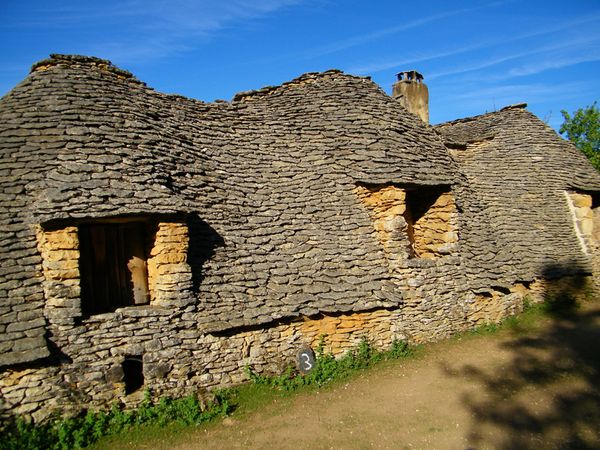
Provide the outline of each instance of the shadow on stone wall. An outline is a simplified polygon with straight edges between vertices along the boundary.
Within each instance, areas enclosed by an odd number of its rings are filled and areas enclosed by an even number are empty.
[[[447,370],[450,376],[459,376],[483,388],[485,395],[466,395],[463,401],[474,419],[467,439],[473,448],[518,449],[541,448],[556,448],[583,449],[600,448],[600,363],[600,304],[596,301],[575,301],[576,296],[591,296],[582,276],[550,280],[543,307],[549,313],[550,323],[539,332],[529,333],[515,326],[512,337],[502,347],[510,352],[508,363],[490,370],[468,365],[455,370]],[[542,273],[552,277],[559,273],[573,273],[573,266],[567,272],[555,266],[547,266]]]
[[[189,233],[188,262],[191,268],[192,274],[193,292],[197,293],[204,276],[203,268],[206,262],[212,258],[219,247],[225,247],[225,242],[221,235],[207,223],[198,216],[199,215],[194,213],[187,216],[187,221]]]

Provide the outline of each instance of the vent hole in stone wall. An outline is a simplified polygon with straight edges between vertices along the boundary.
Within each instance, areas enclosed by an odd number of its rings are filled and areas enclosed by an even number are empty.
[[[492,289],[502,294],[507,295],[511,293],[510,289],[502,286],[491,286]]]
[[[142,357],[140,356],[130,356],[125,359],[122,364],[123,371],[124,375],[125,389],[126,396],[137,391],[144,386],[143,366]]]

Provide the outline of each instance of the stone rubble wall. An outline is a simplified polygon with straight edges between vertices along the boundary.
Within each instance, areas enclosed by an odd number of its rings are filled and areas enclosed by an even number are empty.
[[[192,321],[179,314],[173,314],[167,309],[141,306],[128,308],[86,319],[81,326],[71,332],[67,341],[60,346],[64,353],[61,365],[35,368],[13,369],[3,372],[0,381],[3,397],[1,408],[3,414],[25,414],[42,421],[58,408],[73,414],[84,408],[101,408],[121,399],[130,407],[142,400],[140,395],[123,396],[125,387],[121,363],[126,356],[142,356],[144,367],[145,387],[150,388],[155,396],[201,393],[214,386],[222,387],[246,381],[244,369],[247,365],[260,372],[278,373],[293,362],[295,353],[303,345],[310,345],[315,348],[323,335],[326,352],[340,355],[353,348],[365,337],[378,348],[387,348],[395,338],[401,338],[394,328],[394,319],[399,313],[385,310],[305,319],[264,329],[242,331],[227,336],[199,334]]]
[[[38,421],[46,420],[52,412],[60,409],[70,415],[86,408],[105,408],[117,400],[134,407],[142,398],[142,390],[126,396],[122,363],[126,357],[139,357],[143,361],[145,385],[155,397],[184,395],[194,393],[203,396],[210,388],[227,386],[246,381],[245,367],[250,365],[256,372],[275,374],[294,364],[296,351],[304,344],[316,349],[323,335],[326,351],[338,356],[356,347],[364,337],[377,348],[386,349],[395,340],[423,342],[444,338],[457,331],[488,320],[496,321],[520,308],[523,297],[514,295],[501,299],[506,308],[499,314],[481,316],[481,309],[470,311],[468,293],[460,282],[460,258],[445,257],[435,260],[417,259],[404,261],[405,268],[396,270],[398,285],[406,296],[406,303],[400,308],[375,310],[357,313],[323,314],[260,328],[211,334],[200,332],[194,314],[183,309],[159,303],[160,291],[154,292],[150,305],[121,308],[114,312],[96,315],[76,322],[52,322],[53,341],[60,350],[59,365],[7,370],[0,377],[3,402],[0,406],[2,414],[25,414]],[[174,283],[180,273],[190,273],[185,264],[189,234],[185,224],[160,222],[156,226],[148,266],[151,291]],[[48,259],[45,286],[52,287],[56,281],[74,280],[78,259],[76,226],[37,232],[43,257]],[[454,285],[435,283],[436,276],[439,280],[455,279]],[[66,285],[75,293],[78,287],[76,280]],[[457,300],[459,295],[468,295],[463,302]]]
[[[592,210],[592,199],[591,195],[584,194],[576,192],[565,192],[569,206],[573,216],[573,221],[576,232],[581,244],[582,251],[590,255],[595,249],[596,243],[593,235],[594,229],[594,213]]]
[[[324,333],[326,349],[339,356],[365,338],[382,349],[397,339],[419,342],[432,341],[518,311],[525,297],[559,288],[557,268],[587,275],[590,256],[581,253],[564,195],[565,189],[600,191],[600,178],[580,155],[529,113],[513,109],[432,128],[413,116],[368,79],[332,71],[305,75],[283,85],[237,95],[231,102],[206,103],[155,92],[127,73],[98,58],[56,55],[35,67],[30,76],[0,100],[0,233],[0,411],[4,416],[21,413],[43,421],[56,409],[73,414],[84,408],[103,408],[118,400],[132,407],[141,400],[143,389],[125,396],[124,360],[135,357],[143,362],[144,387],[157,396],[197,393],[242,382],[246,364],[263,373],[276,373],[293,362],[298,348],[316,343]],[[148,222],[147,264],[151,303],[85,317],[81,313],[77,224],[138,219]],[[446,188],[420,220],[409,220],[411,195],[439,191]],[[552,268],[555,282],[537,282]],[[582,288],[581,278],[569,282],[574,292]]]
[[[406,191],[399,187],[391,185],[380,187],[369,187],[360,185],[355,188],[355,192],[361,201],[369,211],[371,216],[371,220],[375,229],[378,239],[382,246],[384,251],[390,260],[400,260],[409,258],[411,254],[411,245],[408,236],[408,232],[409,226],[405,218],[406,210]]]
[[[594,204],[594,200],[592,195],[587,193],[572,191],[567,191],[565,194],[572,216],[573,224],[583,252],[590,256],[592,265],[592,270],[595,277],[595,284],[594,289],[600,294],[600,207]]]
[[[497,323],[506,317],[520,313],[522,310],[522,303],[523,297],[516,293],[508,295],[505,293],[491,288],[490,293],[480,294],[473,294],[470,304],[469,319],[474,326],[478,326],[493,323]],[[521,301],[514,301],[517,299]]]
[[[416,286],[420,277],[427,277],[444,272],[448,275],[448,268],[430,266],[413,269],[413,287],[407,293],[406,304],[396,310],[380,309],[366,312],[329,315],[323,314],[261,328],[205,335],[199,330],[191,314],[157,306],[142,306],[121,308],[115,312],[92,316],[66,332],[61,330],[66,339],[60,342],[60,364],[4,370],[0,375],[1,415],[24,414],[38,421],[46,420],[52,412],[60,410],[67,414],[75,414],[86,408],[103,409],[115,402],[122,402],[129,408],[140,403],[144,389],[150,389],[154,397],[196,394],[202,397],[212,388],[229,386],[248,381],[244,370],[247,365],[258,373],[277,374],[295,362],[295,354],[301,346],[308,345],[315,349],[323,336],[326,351],[338,356],[352,349],[365,338],[377,348],[387,349],[395,339],[418,343],[445,338],[460,330],[465,330],[484,323],[497,322],[522,310],[524,297],[539,301],[546,293],[561,289],[566,284],[562,279],[552,284],[540,281],[528,286],[518,285],[508,294],[497,291],[484,296],[466,292],[462,301],[456,301],[460,284],[445,288],[451,292],[434,291],[426,285]],[[126,396],[122,363],[125,357],[142,357],[145,382],[142,390]],[[575,293],[581,294],[582,280],[580,276],[569,283]]]
[[[449,192],[441,192],[420,218],[413,218],[410,211],[407,207],[407,197],[416,189],[408,190],[394,185],[378,186],[366,186],[360,185],[355,188],[355,193],[369,211],[379,241],[392,264],[414,257],[430,259],[438,258],[442,256],[455,254],[458,243],[458,215],[453,194]]]
[[[404,309],[371,311],[362,313],[322,315],[255,330],[242,330],[224,335],[201,334],[189,316],[184,313],[174,313],[168,308],[140,306],[123,308],[114,313],[101,314],[84,320],[79,327],[70,330],[66,342],[61,342],[62,360],[60,364],[30,368],[5,370],[0,376],[0,387],[2,394],[1,415],[25,414],[40,422],[47,419],[53,411],[61,410],[67,414],[75,414],[85,408],[105,408],[117,401],[123,401],[129,408],[142,401],[142,390],[126,396],[122,363],[127,356],[139,356],[143,358],[145,388],[149,388],[155,397],[184,395],[195,393],[202,396],[213,387],[223,387],[247,381],[244,370],[247,365],[260,373],[275,374],[294,364],[296,351],[304,344],[316,349],[323,335],[325,351],[338,356],[356,347],[364,337],[377,348],[387,349],[394,340],[429,341],[436,332],[437,320],[419,322],[419,317]],[[433,316],[422,311],[424,318]],[[432,303],[430,309],[438,306]]]

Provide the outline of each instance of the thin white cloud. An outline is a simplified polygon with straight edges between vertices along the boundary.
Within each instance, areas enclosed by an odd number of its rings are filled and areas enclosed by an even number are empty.
[[[543,84],[531,84],[526,83],[522,84],[513,84],[487,87],[485,88],[475,89],[455,94],[451,96],[454,100],[487,99],[506,98],[519,97],[523,94],[527,94],[528,97],[535,96],[546,95],[556,91],[556,86]]]
[[[440,105],[454,105],[454,109],[474,111],[493,111],[510,104],[527,102],[530,107],[538,104],[544,104],[550,97],[553,102],[564,102],[577,98],[582,91],[590,87],[584,82],[575,81],[562,84],[560,90],[556,89],[556,84],[540,83],[514,83],[496,86],[479,87],[475,85],[462,85],[454,91],[448,91],[436,97],[435,102]]]
[[[365,74],[375,73],[394,68],[407,65],[445,57],[464,53],[484,47],[486,44],[473,44],[448,50],[444,50],[436,52],[426,53],[404,57],[402,59],[376,63],[368,65],[351,67],[344,70],[350,73]]]
[[[340,41],[307,51],[304,56],[310,58],[314,58],[337,52],[365,44],[369,42],[412,29],[449,17],[467,13],[486,8],[489,8],[508,3],[513,0],[498,1],[469,8],[463,8],[444,12],[407,22],[400,25],[355,36]]]
[[[27,15],[30,19],[23,21],[10,21],[9,28],[26,30],[32,27],[44,30],[58,30],[67,34],[87,27],[93,32],[103,27],[112,32],[104,38],[80,38],[77,42],[68,42],[68,48],[87,54],[97,54],[116,60],[127,60],[130,64],[140,60],[154,59],[192,49],[199,41],[206,40],[228,28],[253,21],[307,0],[230,0],[218,2],[211,0],[125,0],[118,2],[112,1],[89,4],[85,2],[69,2],[42,9],[31,10]]]
[[[238,22],[242,20],[251,20],[299,3],[303,0],[264,0],[260,1],[244,0],[231,0],[219,2],[213,1],[173,0],[166,2],[162,0],[154,0],[149,3],[136,0],[139,4],[139,9],[143,17],[144,11],[148,11],[145,15],[151,18],[150,26],[170,32],[177,33],[187,32],[198,33],[210,32],[224,27],[233,22]]]
[[[509,71],[508,75],[512,77],[526,76],[540,73],[547,70],[563,68],[582,63],[589,62],[600,61],[600,48],[599,48],[587,54],[575,56],[568,56],[560,58],[551,58],[541,63],[533,64],[527,64],[520,67],[514,68]]]
[[[498,110],[507,105],[525,102],[528,104],[528,110],[533,112],[557,130],[562,122],[557,104],[564,105],[575,100],[580,102],[582,92],[588,92],[594,87],[588,82],[580,81],[562,83],[559,90],[554,83],[514,83],[502,86],[488,86],[481,89],[478,84],[456,86],[453,92],[438,93],[433,99],[431,112],[433,124],[461,117],[466,117]]]
[[[556,44],[547,45],[540,47],[534,47],[524,51],[510,53],[481,61],[472,65],[462,66],[440,72],[429,74],[428,79],[430,80],[444,76],[462,74],[495,66],[510,61],[530,56],[539,55],[543,57],[543,61],[536,59],[535,63],[527,64],[521,68],[511,70],[501,77],[521,76],[540,72],[549,68],[565,67],[562,65],[554,65],[557,53],[568,51],[571,55],[576,52],[587,51],[591,46],[594,50],[592,55],[586,56],[587,60],[593,61],[600,53],[600,35],[590,35],[592,36],[587,35],[582,38],[563,40]],[[563,58],[564,64],[567,60],[571,59],[575,61],[582,57],[572,57],[568,58]]]
[[[451,11],[434,15],[405,23],[401,25],[380,30],[356,36],[330,44],[317,48],[309,50],[305,55],[312,58],[326,55],[351,48],[391,35],[419,27],[428,23],[454,15],[467,10],[463,10]]]
[[[426,54],[405,56],[401,59],[393,58],[371,64],[352,67],[346,70],[351,73],[366,74],[371,74],[415,63],[466,53],[473,51],[519,41],[576,28],[595,22],[600,21],[600,14],[596,13],[558,25],[499,39],[485,41],[448,50],[443,50]],[[429,74],[428,79],[434,79],[438,77],[453,74],[458,74],[485,68],[514,59],[543,51],[543,49],[529,50],[531,51],[513,53],[491,59],[469,66],[464,66],[442,72]],[[568,41],[558,46],[566,46],[573,45],[574,41]]]
[[[99,21],[106,24],[114,24],[126,18],[129,25],[137,29],[146,26],[160,26],[164,28],[189,28],[211,30],[230,20],[257,17],[301,2],[303,0],[231,0],[219,2],[211,0],[133,0],[110,1],[103,2],[65,2],[48,6],[28,9],[27,18],[3,24],[3,26],[14,28],[36,26],[42,26],[46,28],[61,28],[88,23],[98,25]]]

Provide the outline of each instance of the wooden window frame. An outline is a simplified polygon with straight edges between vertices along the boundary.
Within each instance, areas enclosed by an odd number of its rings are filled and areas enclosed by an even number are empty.
[[[148,251],[148,224],[141,220],[132,220],[128,221],[105,221],[85,223],[78,226],[80,245],[80,257],[82,313],[84,317],[111,312],[122,307],[144,305],[150,302],[147,267]]]

